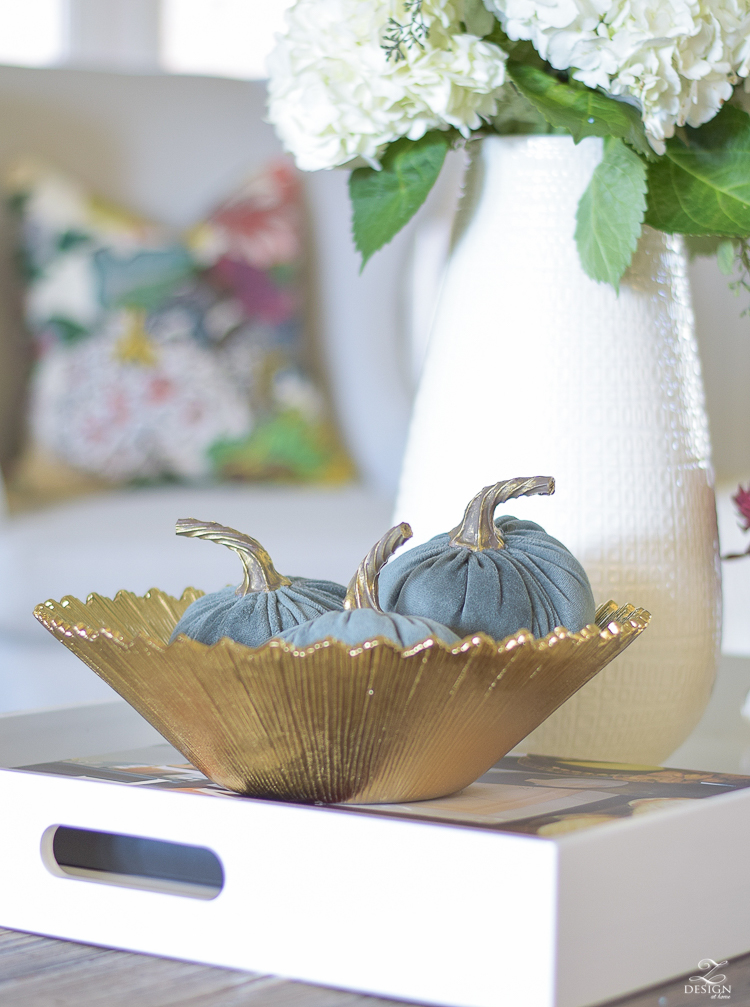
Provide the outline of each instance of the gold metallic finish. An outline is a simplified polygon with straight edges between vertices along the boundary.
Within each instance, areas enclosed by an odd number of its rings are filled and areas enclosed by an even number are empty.
[[[34,614],[42,624],[124,698],[194,765],[217,783],[244,795],[302,802],[388,803],[435,798],[461,790],[480,776],[629,645],[646,627],[651,616],[642,609],[608,603],[597,610],[597,622],[574,634],[560,628],[540,640],[524,629],[499,642],[479,633],[450,646],[432,638],[405,650],[380,637],[355,648],[329,638],[299,652],[278,639],[252,650],[226,638],[210,647],[185,637],[167,643],[178,619],[200,592],[188,588],[179,600],[153,588],[142,598],[123,590],[113,600],[92,593],[85,603],[70,597],[37,605]]]
[[[388,531],[371,549],[360,564],[348,587],[343,605],[344,609],[370,608],[382,613],[379,602],[378,589],[378,581],[380,570],[397,549],[414,534],[409,523],[403,522]]]
[[[555,480],[551,477],[538,476],[529,478],[525,477],[502,481],[485,487],[473,497],[467,506],[461,523],[450,532],[450,545],[466,547],[474,551],[504,548],[504,542],[494,523],[494,516],[497,506],[513,498],[536,495],[552,495],[555,491]]]
[[[181,518],[176,523],[176,534],[205,539],[227,547],[238,555],[243,565],[244,574],[243,581],[236,591],[237,596],[243,596],[249,593],[262,591],[269,592],[291,584],[291,580],[277,572],[269,554],[257,540],[232,528],[213,522],[206,522],[191,518]]]

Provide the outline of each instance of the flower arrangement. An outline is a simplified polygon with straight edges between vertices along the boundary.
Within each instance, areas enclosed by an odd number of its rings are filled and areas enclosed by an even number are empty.
[[[568,133],[577,142],[590,135],[604,138],[603,157],[578,205],[576,238],[582,266],[592,278],[618,286],[636,247],[642,225],[694,237],[701,250],[717,251],[724,271],[750,267],[750,118],[743,108],[750,70],[750,3],[741,0],[460,0],[298,0],[287,13],[287,26],[269,61],[269,118],[302,170],[349,166],[354,240],[364,263],[405,225],[426,198],[451,147],[489,134]]]

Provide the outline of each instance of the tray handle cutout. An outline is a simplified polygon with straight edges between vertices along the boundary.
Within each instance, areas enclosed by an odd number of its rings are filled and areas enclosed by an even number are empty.
[[[206,900],[216,899],[224,886],[224,869],[218,856],[208,848],[116,833],[104,832],[61,825],[51,825],[43,834],[40,849],[42,860],[48,871],[56,876]]]

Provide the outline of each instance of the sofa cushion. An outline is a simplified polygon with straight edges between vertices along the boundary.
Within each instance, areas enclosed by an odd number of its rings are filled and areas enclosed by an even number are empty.
[[[220,477],[340,482],[352,472],[328,419],[322,394],[302,365],[301,203],[298,179],[288,162],[279,159],[254,176],[205,219],[182,236],[95,197],[69,177],[28,162],[20,164],[10,176],[11,201],[20,214],[26,293],[26,322],[34,338],[37,361],[32,381],[31,430],[35,444],[80,471],[110,480]]]

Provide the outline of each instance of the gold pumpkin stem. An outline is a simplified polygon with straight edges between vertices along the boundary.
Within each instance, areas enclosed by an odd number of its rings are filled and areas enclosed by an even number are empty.
[[[494,514],[498,505],[512,498],[535,495],[552,495],[555,490],[555,478],[543,476],[523,477],[502,481],[490,486],[484,487],[469,503],[460,524],[450,532],[450,545],[466,547],[474,551],[503,548],[505,543],[499,534],[494,523]]]
[[[380,571],[391,556],[404,542],[411,538],[413,533],[410,524],[403,522],[388,531],[373,547],[360,564],[348,587],[343,606],[346,610],[369,608],[382,613],[379,603],[378,590],[378,580]]]
[[[234,529],[212,522],[206,522],[191,518],[184,518],[177,521],[175,530],[178,535],[200,538],[226,546],[238,555],[243,565],[244,573],[243,581],[235,593],[239,596],[262,591],[269,592],[290,584],[291,580],[276,571],[270,556],[257,540]]]

